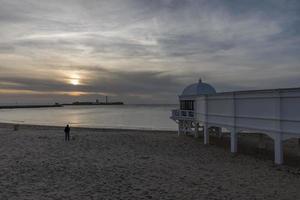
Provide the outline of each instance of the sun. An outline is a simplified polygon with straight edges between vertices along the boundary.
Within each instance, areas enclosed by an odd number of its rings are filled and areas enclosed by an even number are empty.
[[[75,86],[80,84],[79,79],[72,79],[71,78],[70,83]]]
[[[74,86],[81,85],[82,85],[81,79],[81,75],[77,72],[70,72],[67,76],[67,80],[65,81],[69,82],[67,83]]]

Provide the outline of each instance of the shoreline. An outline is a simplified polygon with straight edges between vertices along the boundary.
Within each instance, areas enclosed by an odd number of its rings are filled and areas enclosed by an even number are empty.
[[[89,130],[107,132],[115,131],[124,132],[129,132],[127,131],[134,132],[152,132],[150,133],[157,132],[173,134],[177,134],[177,132],[175,129],[174,131],[172,130],[146,129],[132,128],[115,128],[105,127],[101,128],[93,127],[86,127],[72,126],[72,123],[71,125],[71,129],[82,130]],[[16,123],[12,123],[0,122],[0,127],[9,127],[13,128],[17,124],[19,128],[23,127],[28,128],[38,128],[43,129],[47,128],[52,129],[62,129],[66,126],[60,125],[46,125],[30,124]]]

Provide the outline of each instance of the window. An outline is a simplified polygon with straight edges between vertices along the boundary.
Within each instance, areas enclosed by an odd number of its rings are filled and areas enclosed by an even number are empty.
[[[180,102],[180,109],[183,110],[194,110],[194,101],[192,100],[183,100],[181,101]]]

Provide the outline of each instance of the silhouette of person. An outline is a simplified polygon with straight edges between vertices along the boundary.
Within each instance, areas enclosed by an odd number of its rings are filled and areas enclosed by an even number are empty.
[[[70,127],[71,126],[67,125],[64,130],[65,134],[65,141],[69,141],[70,139]]]

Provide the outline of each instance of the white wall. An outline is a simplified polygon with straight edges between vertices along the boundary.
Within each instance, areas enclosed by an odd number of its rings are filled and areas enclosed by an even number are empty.
[[[235,127],[239,130],[249,130],[267,132],[271,134],[283,134],[285,140],[286,139],[292,137],[300,137],[300,87],[299,89],[283,90],[272,90],[250,91],[226,93],[220,93],[215,95],[203,96],[196,98],[197,118],[200,122],[206,122],[211,125],[218,125],[224,127]]]

